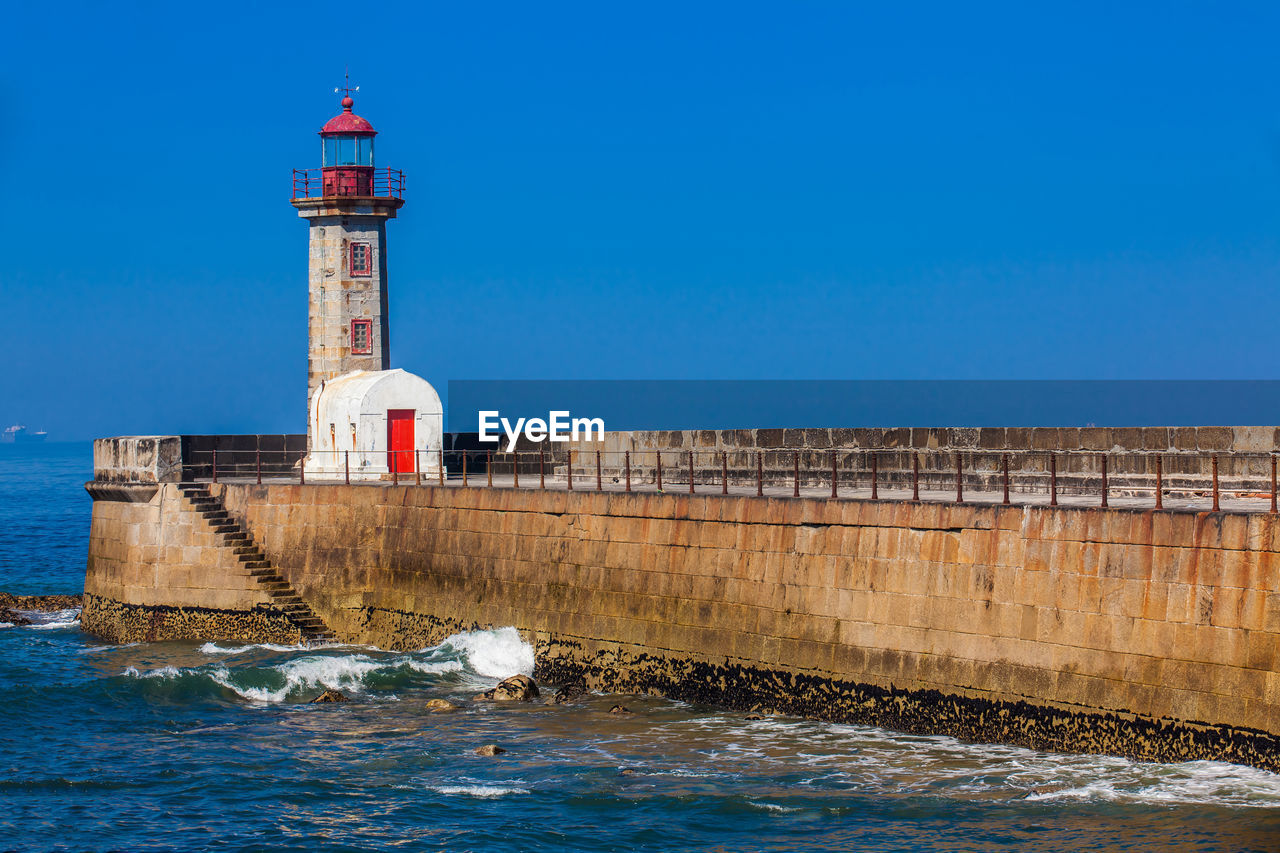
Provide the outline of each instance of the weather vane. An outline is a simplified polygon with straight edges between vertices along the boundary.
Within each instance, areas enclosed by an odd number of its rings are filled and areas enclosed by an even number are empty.
[[[353,92],[358,92],[360,87],[359,86],[351,87],[349,79],[349,67],[344,67],[344,85],[333,89],[335,93],[341,92],[345,93],[345,97],[350,97]]]

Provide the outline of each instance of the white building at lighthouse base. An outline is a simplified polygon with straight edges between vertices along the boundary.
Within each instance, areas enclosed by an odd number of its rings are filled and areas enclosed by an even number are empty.
[[[378,371],[354,371],[324,382],[314,393],[309,406],[310,451],[303,464],[307,480],[379,480],[397,476],[439,475],[443,433],[443,408],[438,394],[427,381],[402,369]]]

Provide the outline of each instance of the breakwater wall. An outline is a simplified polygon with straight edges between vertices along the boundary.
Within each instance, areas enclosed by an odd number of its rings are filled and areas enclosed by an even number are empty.
[[[684,699],[1068,751],[1096,751],[1156,760],[1222,759],[1280,771],[1280,526],[1271,514],[702,495],[601,493],[423,486],[219,483],[202,487],[247,531],[280,577],[340,639],[392,648],[421,648],[460,630],[513,624],[535,644],[538,677],[619,692],[652,691]],[[95,502],[83,622],[87,630],[117,640],[175,637],[249,639],[297,637],[284,615],[253,588],[254,570],[227,558],[225,544],[202,538],[204,530],[175,483],[158,483],[149,501],[129,503],[107,494]]]

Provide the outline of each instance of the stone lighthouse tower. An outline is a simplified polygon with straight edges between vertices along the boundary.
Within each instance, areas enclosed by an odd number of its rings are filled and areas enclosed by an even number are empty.
[[[374,139],[377,133],[367,120],[353,113],[352,89],[345,88],[341,113],[328,121],[319,132],[322,142],[321,169],[294,169],[292,203],[309,223],[309,309],[308,402],[325,382],[354,371],[381,371],[389,368],[389,335],[386,224],[403,204],[403,172],[374,165]]]
[[[403,204],[404,175],[398,170],[374,166],[374,129],[368,121],[353,113],[352,89],[346,87],[341,103],[343,111],[323,125],[321,168],[294,170],[292,203],[309,225],[308,455],[302,464],[307,477],[349,480],[441,473],[443,454],[443,412],[439,396],[425,379],[390,366],[386,225]]]

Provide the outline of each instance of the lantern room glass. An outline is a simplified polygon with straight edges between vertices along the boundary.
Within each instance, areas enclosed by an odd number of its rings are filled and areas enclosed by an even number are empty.
[[[366,136],[338,135],[323,138],[322,166],[374,166],[373,146],[374,138]]]

